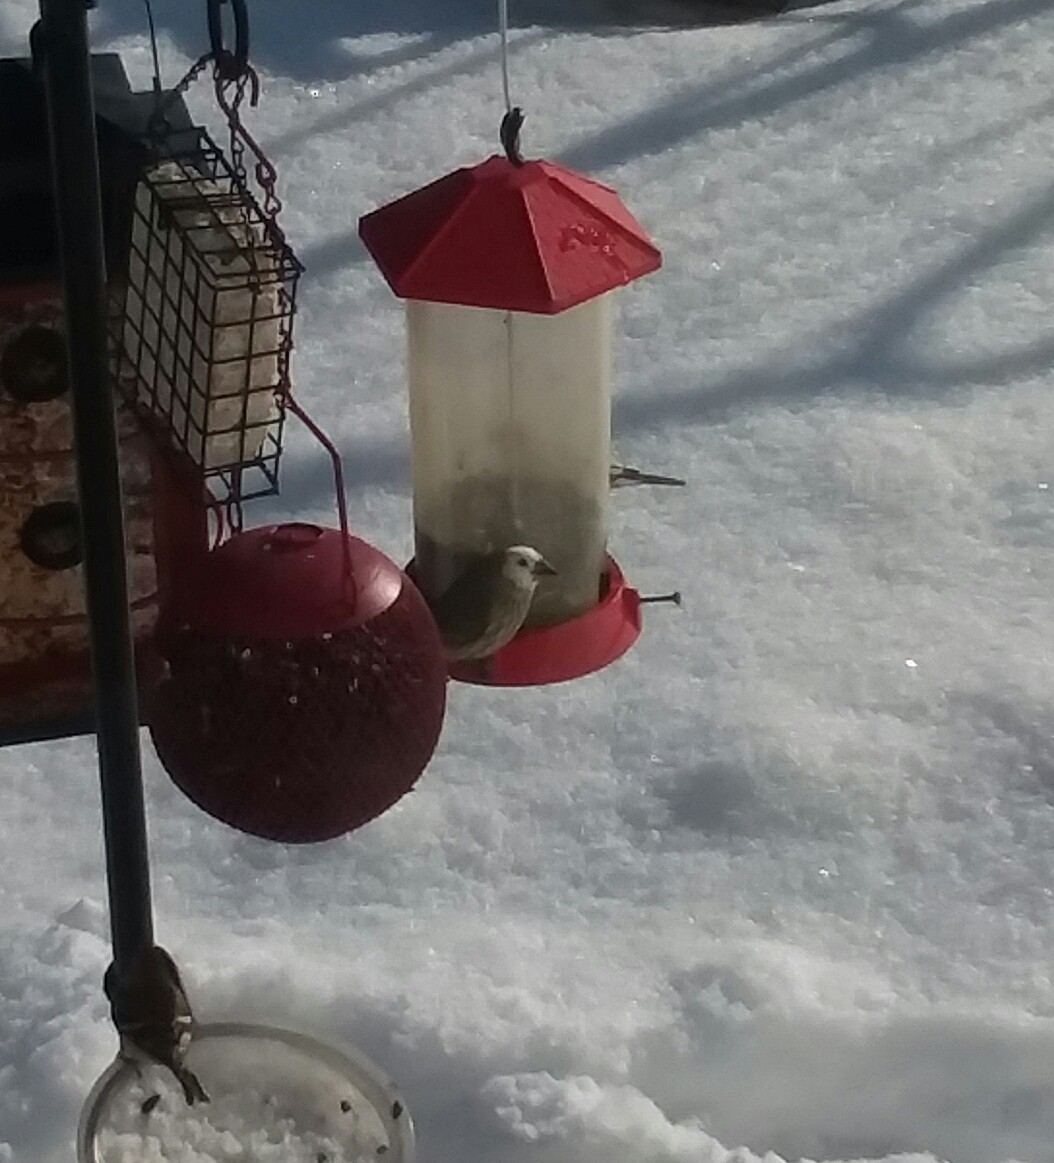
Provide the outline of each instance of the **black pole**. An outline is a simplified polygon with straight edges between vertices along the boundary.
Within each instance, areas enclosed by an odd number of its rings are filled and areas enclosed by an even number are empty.
[[[42,58],[46,88],[54,197],[62,275],[87,607],[89,619],[110,914],[115,968],[119,979],[127,976],[137,954],[153,942],[148,854],[139,745],[139,723],[132,636],[129,615],[118,442],[113,391],[108,368],[106,329],[106,280],[97,147],[86,16],[92,0],[41,0],[41,20],[33,43]]]

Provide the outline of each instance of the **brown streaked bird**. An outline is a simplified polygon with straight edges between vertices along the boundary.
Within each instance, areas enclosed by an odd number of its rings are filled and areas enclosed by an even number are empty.
[[[535,548],[522,545],[516,545],[486,556],[473,563],[431,606],[448,658],[458,661],[483,659],[492,656],[512,639],[521,628],[528,614],[535,590],[541,578],[558,573]]]
[[[198,1078],[184,1063],[192,1038],[194,1019],[177,967],[169,954],[160,946],[148,946],[134,958],[127,980],[118,983],[115,964],[111,964],[104,977],[104,991],[110,1002],[113,1019],[120,1038],[119,1056],[139,1068],[142,1062],[162,1064],[173,1073],[183,1090],[187,1103],[191,1105],[196,1101],[209,1102],[209,1097]]]

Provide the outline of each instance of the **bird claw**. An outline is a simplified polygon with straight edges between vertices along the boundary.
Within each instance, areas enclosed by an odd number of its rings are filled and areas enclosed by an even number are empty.
[[[177,1069],[173,1068],[174,1073],[183,1090],[186,1103],[192,1106],[196,1102],[202,1102],[207,1103],[211,1101],[208,1094],[195,1074],[185,1066]]]
[[[115,963],[108,968],[104,977],[104,990],[111,1004],[111,1014],[120,1038],[119,1056],[134,1065],[138,1076],[142,1078],[142,1062],[149,1061],[169,1069],[181,1086],[188,1106],[198,1101],[209,1102],[209,1097],[196,1075],[185,1066],[183,1061],[192,1037],[194,1020],[191,1008],[177,968],[169,953],[158,946],[147,946],[136,955],[124,979],[119,979]]]

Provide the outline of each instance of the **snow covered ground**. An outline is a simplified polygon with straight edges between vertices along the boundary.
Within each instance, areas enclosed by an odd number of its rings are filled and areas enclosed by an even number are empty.
[[[419,1126],[421,1163],[710,1163],[931,1156],[956,1163],[1054,1160],[1054,321],[1054,0],[844,0],[761,23],[719,28],[638,29],[603,23],[535,24],[542,5],[512,0],[512,95],[528,111],[524,146],[613,183],[665,252],[665,268],[622,295],[615,435],[623,461],[689,477],[688,490],[617,492],[612,547],[641,590],[683,589],[685,609],[652,608],[639,647],[608,672],[563,687],[517,692],[453,687],[441,749],[413,795],[362,831],[322,847],[286,848],[243,837],[199,813],[145,756],[159,938],[181,960],[202,1019],[266,1019],[359,1045],[399,1081]],[[294,369],[301,398],[341,444],[356,529],[400,561],[411,551],[401,311],[355,237],[359,214],[495,149],[502,108],[495,6],[482,0],[253,0],[254,55],[266,85],[251,124],[281,169],[285,227],[307,266]],[[114,1049],[101,983],[109,949],[93,748],[82,740],[0,751],[0,1161],[67,1162],[78,1107]],[[254,511],[333,521],[327,466],[305,437],[294,433],[281,502]],[[142,8],[132,0],[104,0],[92,20],[96,44],[120,49],[137,84],[150,77]],[[156,0],[164,73],[171,82],[204,47],[202,4]],[[21,53],[35,5],[3,0],[0,52]],[[199,83],[189,102],[215,126],[207,85]]]

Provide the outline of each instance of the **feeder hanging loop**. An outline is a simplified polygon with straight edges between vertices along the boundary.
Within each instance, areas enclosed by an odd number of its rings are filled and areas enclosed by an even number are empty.
[[[248,18],[245,0],[207,0],[207,24],[212,58],[215,62],[217,75],[228,81],[239,80],[248,70],[249,41]],[[228,48],[224,41],[222,9],[228,3],[232,11],[234,26],[234,49]]]
[[[350,536],[342,459],[334,443],[292,396],[288,388],[282,395],[282,406],[294,414],[324,448],[331,458],[333,472],[340,531],[342,538],[342,561],[347,601],[354,605],[357,599],[356,586],[350,551]]]
[[[499,132],[500,140],[509,161],[515,166],[522,166],[526,163],[521,152],[519,137],[524,120],[524,114],[521,108],[517,106],[512,108],[503,116]]]

